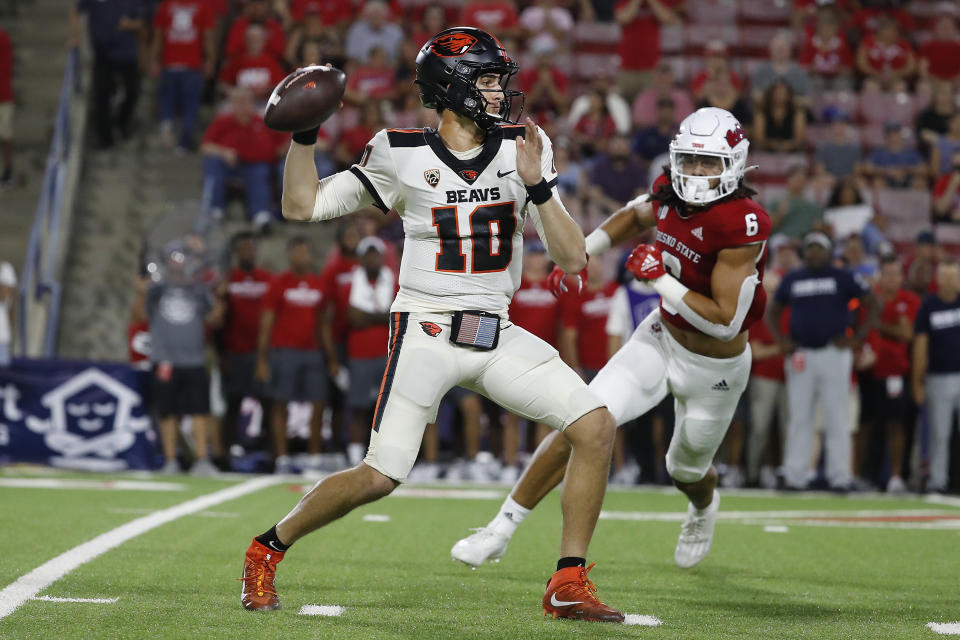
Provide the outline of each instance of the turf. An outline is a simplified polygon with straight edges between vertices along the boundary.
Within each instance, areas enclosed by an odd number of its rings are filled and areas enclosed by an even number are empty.
[[[268,614],[241,610],[238,577],[248,540],[281,518],[299,497],[297,486],[277,485],[163,525],[94,559],[51,585],[43,595],[84,598],[119,597],[113,605],[30,601],[0,623],[0,638],[420,638],[685,638],[937,638],[925,623],[960,621],[958,582],[960,539],[956,528],[922,530],[789,525],[788,533],[767,533],[762,525],[720,521],[714,547],[702,565],[684,572],[672,565],[678,522],[601,520],[588,559],[598,564],[591,574],[604,600],[628,613],[657,616],[664,624],[650,627],[557,621],[541,617],[539,601],[556,559],[559,541],[559,494],[554,491],[521,527],[503,561],[474,571],[449,560],[450,545],[494,514],[500,499],[475,500],[391,497],[363,508],[295,545],[279,568],[278,585],[284,608]],[[134,510],[159,510],[243,480],[183,478],[181,491],[163,492],[0,488],[0,533],[8,551],[0,556],[0,588],[58,554],[138,516]],[[906,499],[756,494],[723,496],[722,510],[849,510],[935,509],[960,514],[960,508]],[[605,510],[645,512],[681,512],[685,502],[675,491],[610,491]],[[297,615],[303,604],[341,605],[347,608],[341,617],[328,618]],[[363,514],[388,514],[390,522],[363,522]],[[103,476],[56,474],[60,478]]]

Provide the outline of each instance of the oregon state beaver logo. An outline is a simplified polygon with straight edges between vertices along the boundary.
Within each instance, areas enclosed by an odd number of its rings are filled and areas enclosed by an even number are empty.
[[[440,326],[432,322],[428,322],[420,322],[420,325],[423,331],[428,335],[432,337],[436,337],[442,330]]]
[[[443,57],[459,57],[463,55],[473,47],[477,42],[477,38],[471,35],[463,33],[451,33],[435,39],[431,46],[432,51],[437,55]]]

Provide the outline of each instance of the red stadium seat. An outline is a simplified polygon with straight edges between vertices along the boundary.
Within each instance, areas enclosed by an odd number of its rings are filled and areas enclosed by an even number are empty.
[[[587,79],[600,76],[604,76],[608,77],[616,74],[619,68],[620,61],[619,54],[589,53],[577,53],[574,58],[573,65],[574,75],[580,78]]]
[[[721,40],[729,49],[739,45],[739,28],[734,24],[691,24],[686,27],[685,37],[686,41],[686,50],[688,54],[702,54],[706,44],[713,40]]]
[[[697,3],[688,3],[686,15],[691,24],[729,24],[736,21],[738,13],[738,9],[736,0],[698,0]]]
[[[892,242],[901,242],[912,241],[918,230],[926,227],[930,219],[931,203],[931,194],[927,191],[892,189],[878,189],[873,192],[873,204],[875,211],[886,219],[887,223],[884,233]]]
[[[573,31],[574,47],[577,52],[598,53],[617,53],[621,35],[620,27],[615,23],[589,22],[576,22]]]
[[[661,51],[663,54],[682,53],[684,48],[685,40],[684,27],[681,25],[666,25],[661,28],[660,36],[661,38]]]
[[[776,34],[784,29],[782,25],[765,25],[752,24],[741,26],[739,32],[739,40],[738,49],[746,55],[751,55],[760,56],[766,59],[768,56],[770,42]]]
[[[908,93],[864,93],[860,95],[860,112],[866,124],[883,124],[887,122],[897,122],[910,126],[916,114],[914,101]]]
[[[793,3],[785,0],[740,0],[740,14],[742,19],[746,21],[777,23],[784,25],[788,24],[791,17],[792,7]]]

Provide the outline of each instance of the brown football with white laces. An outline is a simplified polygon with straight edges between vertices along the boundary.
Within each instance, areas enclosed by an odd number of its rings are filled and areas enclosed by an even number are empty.
[[[269,98],[264,114],[264,122],[270,128],[278,131],[289,132],[305,131],[319,126],[339,109],[345,91],[346,77],[344,72],[333,67],[324,65],[299,68],[282,80],[275,88]]]

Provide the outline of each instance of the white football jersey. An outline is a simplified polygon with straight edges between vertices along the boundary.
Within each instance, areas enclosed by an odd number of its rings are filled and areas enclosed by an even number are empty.
[[[360,162],[349,169],[372,195],[376,206],[386,212],[395,207],[403,221],[405,240],[399,278],[400,290],[390,310],[394,312],[443,312],[459,310],[481,310],[507,317],[507,308],[520,283],[524,224],[528,213],[543,237],[539,218],[517,173],[515,137],[525,135],[523,125],[504,126],[488,135],[478,156],[462,161],[449,151],[434,129],[381,130],[367,146]],[[543,142],[542,174],[555,190],[557,179],[550,140],[542,130],[537,129]]]

